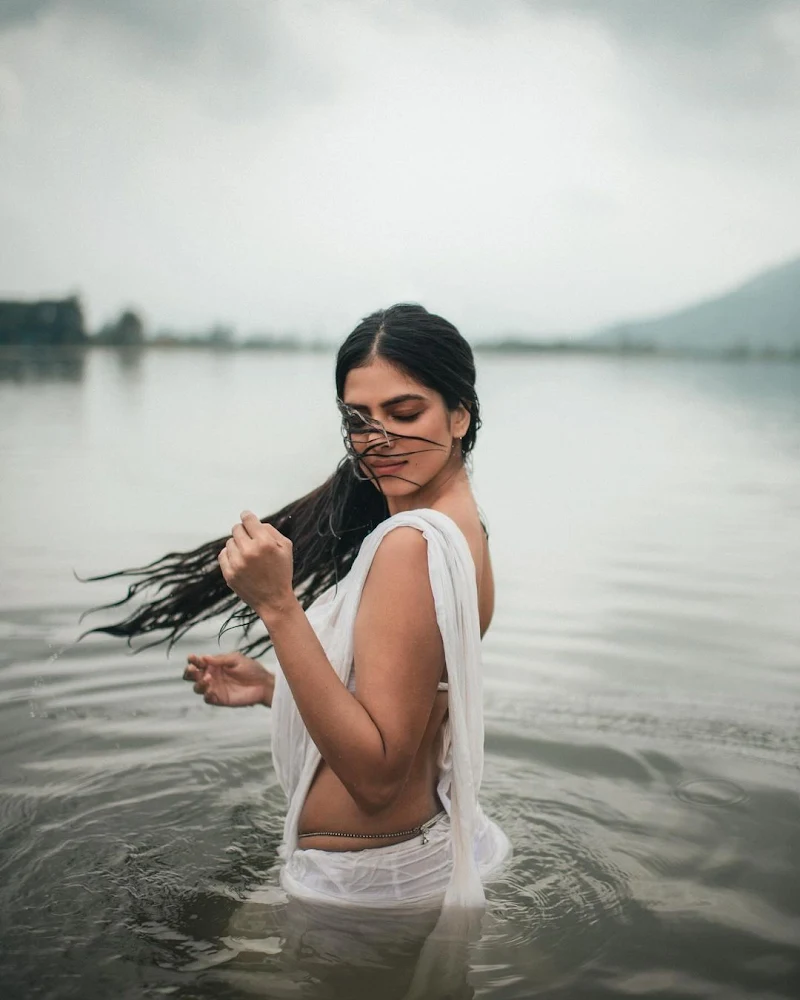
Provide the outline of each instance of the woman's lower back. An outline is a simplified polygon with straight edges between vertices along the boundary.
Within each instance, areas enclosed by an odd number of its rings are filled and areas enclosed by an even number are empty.
[[[318,831],[367,834],[394,833],[414,830],[434,816],[443,808],[436,793],[441,727],[447,713],[447,693],[437,695],[428,725],[408,779],[400,795],[390,806],[378,813],[366,813],[359,808],[341,781],[324,761],[320,764],[301,811],[298,827],[299,834]],[[303,837],[299,840],[299,848],[335,851],[348,851],[379,847],[410,839],[417,834],[408,833],[403,836],[382,838],[370,837],[323,836]]]

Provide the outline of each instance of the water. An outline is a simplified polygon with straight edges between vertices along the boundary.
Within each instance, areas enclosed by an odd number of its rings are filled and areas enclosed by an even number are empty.
[[[494,886],[482,927],[457,933],[445,948],[424,939],[431,924],[332,921],[283,904],[274,873],[284,805],[269,757],[270,712],[206,707],[180,679],[185,651],[215,648],[210,631],[166,657],[160,648],[130,658],[123,643],[96,637],[74,645],[79,611],[119,591],[108,584],[82,585],[71,575],[106,571],[226,533],[244,506],[265,513],[321,481],[341,452],[329,356],[154,351],[129,355],[97,351],[46,366],[7,362],[0,390],[0,983],[3,998],[401,997],[416,974],[426,996],[793,998],[800,978],[800,615],[800,366],[639,358],[481,357],[478,370],[485,423],[476,452],[474,484],[489,525],[497,582],[497,615],[485,642],[486,768],[483,802],[514,841],[515,860]]]

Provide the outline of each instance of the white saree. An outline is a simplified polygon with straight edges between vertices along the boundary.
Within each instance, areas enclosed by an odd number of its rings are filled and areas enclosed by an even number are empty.
[[[302,720],[286,680],[278,668],[273,699],[272,753],[277,776],[289,800],[283,838],[281,882],[288,894],[311,900],[345,903],[375,907],[442,902],[452,905],[481,908],[485,900],[482,881],[496,871],[510,854],[510,843],[501,829],[485,816],[478,802],[483,766],[483,719],[480,630],[474,561],[464,536],[451,517],[428,508],[393,514],[366,537],[347,577],[318,597],[306,613],[338,677],[347,684],[353,661],[354,624],[364,584],[374,556],[383,537],[399,525],[419,528],[427,542],[430,580],[444,650],[449,688],[449,701],[439,765],[438,794],[446,813],[421,837],[392,846],[344,852],[298,850],[297,833],[299,816],[321,758]]]

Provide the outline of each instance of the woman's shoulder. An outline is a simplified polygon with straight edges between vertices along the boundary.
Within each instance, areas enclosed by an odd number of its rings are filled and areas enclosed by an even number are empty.
[[[483,564],[481,544],[486,545],[480,529],[480,543],[473,544],[470,539],[475,533],[475,526],[480,525],[476,511],[473,525],[466,512],[458,511],[449,512],[432,508],[415,508],[392,515],[380,524],[374,532],[371,559],[383,552],[383,558],[396,560],[409,559],[420,569],[429,562],[430,542],[434,542],[432,559],[435,564],[444,563],[470,570]]]
[[[394,565],[409,569],[427,572],[429,561],[429,546],[432,540],[437,543],[433,547],[437,553],[443,550],[445,538],[454,541],[457,546],[466,545],[465,536],[454,520],[445,513],[429,508],[417,508],[399,512],[382,521],[372,533],[367,559],[378,566]]]
[[[450,513],[434,508],[425,507],[402,511],[390,516],[378,526],[378,531],[383,535],[390,537],[402,531],[401,537],[409,538],[414,534],[419,535],[425,528],[430,527],[444,534],[466,537],[457,517]]]
[[[410,525],[399,524],[381,538],[376,548],[367,579],[367,583],[383,588],[390,581],[394,590],[402,579],[412,585],[428,574],[428,543],[420,530]]]

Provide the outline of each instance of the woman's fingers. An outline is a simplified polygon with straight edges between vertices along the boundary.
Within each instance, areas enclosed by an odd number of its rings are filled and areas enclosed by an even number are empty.
[[[227,548],[223,548],[218,555],[218,561],[224,578],[227,582],[231,574],[231,567]]]
[[[187,665],[183,674],[184,680],[197,682],[204,677],[208,679],[215,669],[227,670],[235,668],[242,661],[242,654],[235,652],[224,653],[199,657],[192,654],[187,659]]]
[[[193,682],[193,689],[195,693],[203,694],[210,682],[210,677],[206,670],[206,657],[201,657],[194,654],[189,654],[187,658],[187,666],[184,671],[183,676],[184,680]]]
[[[243,529],[249,538],[255,538],[258,533],[264,526],[258,517],[252,511],[246,510],[240,514],[242,531]]]
[[[281,533],[278,529],[268,522],[262,522],[252,511],[246,510],[241,513],[241,526],[248,539],[265,538],[273,542],[277,542],[288,541],[287,537]],[[237,539],[242,536],[237,536]]]
[[[205,658],[190,653],[187,659],[187,666],[184,671],[183,676],[184,681],[195,680],[202,675],[206,668]]]
[[[207,668],[211,669],[218,668],[224,669],[233,667],[237,665],[241,658],[241,654],[236,652],[209,655],[204,657],[203,669]]]
[[[252,539],[245,528],[242,523],[238,523],[233,526],[231,534],[233,540],[241,551],[245,551],[249,546]]]
[[[218,694],[214,691],[211,678],[206,676],[196,681],[193,686],[193,690],[196,694],[201,695],[206,703],[215,705],[219,703],[219,699]]]
[[[193,692],[201,696],[207,704],[216,705],[222,704],[219,694],[215,689],[213,667],[222,665],[219,661],[228,659],[231,654],[221,654],[217,657],[209,656],[199,657],[191,653],[187,658],[188,663],[183,675],[184,680],[193,682]],[[213,668],[208,671],[207,667]]]
[[[270,540],[274,544],[279,548],[281,548],[283,544],[291,545],[290,540],[271,524],[266,523],[262,526],[265,530],[265,534]]]
[[[219,654],[214,657],[214,666],[224,669],[230,668],[236,665],[239,654],[235,653],[227,653],[225,654]]]

